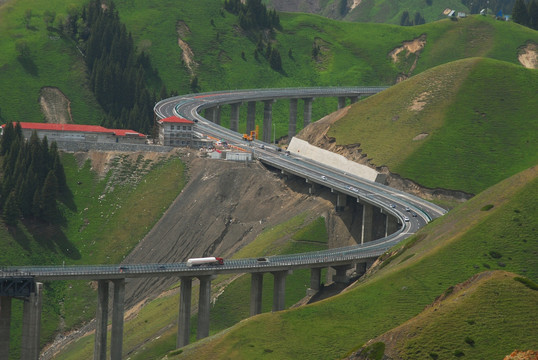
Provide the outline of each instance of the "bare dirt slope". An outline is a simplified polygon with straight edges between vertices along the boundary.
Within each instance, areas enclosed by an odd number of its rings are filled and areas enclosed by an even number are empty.
[[[233,253],[256,238],[264,229],[281,223],[300,213],[308,210],[313,217],[322,215],[326,217],[328,225],[334,230],[332,243],[353,241],[342,219],[335,213],[332,202],[322,197],[310,196],[302,180],[286,180],[277,173],[269,171],[257,163],[238,163],[204,159],[194,156],[192,152],[188,159],[189,174],[190,180],[180,195],[173,203],[163,217],[125,260],[124,263],[156,263],[181,262],[191,257],[212,256],[230,257]],[[162,279],[133,279],[126,287],[127,308],[137,303],[157,296],[171,285],[178,282],[178,278]]]
[[[63,124],[72,123],[70,101],[61,91],[61,90],[55,87],[43,87],[40,91],[39,101],[44,117],[48,123],[56,123]]]

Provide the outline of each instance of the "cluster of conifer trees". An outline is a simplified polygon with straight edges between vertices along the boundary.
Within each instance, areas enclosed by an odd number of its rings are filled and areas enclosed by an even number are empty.
[[[60,159],[56,143],[54,142],[49,146],[47,138],[40,140],[34,131],[29,141],[25,140],[19,122],[14,126],[10,121],[5,125],[0,144],[0,154],[3,158],[2,166],[3,170],[0,192],[0,205],[3,210],[2,216],[5,223],[11,226],[15,226],[21,217],[32,218],[49,223],[55,223],[59,218],[59,213],[57,202],[59,195],[68,191],[64,169]]]
[[[420,12],[416,12],[413,19],[410,18],[410,15],[408,11],[404,11],[402,14],[400,21],[400,25],[403,26],[411,26],[425,24],[425,20],[423,16],[422,16]]]
[[[91,0],[87,5],[83,7],[80,14],[71,14],[66,24],[73,24],[64,28],[69,30],[69,35],[78,42],[85,56],[85,60],[90,81],[90,86],[97,100],[108,116],[101,122],[103,126],[111,128],[127,128],[149,134],[153,125],[153,107],[156,101],[155,93],[149,89],[148,83],[150,79],[160,81],[157,71],[153,69],[149,56],[142,52],[137,55],[132,36],[121,22],[113,2],[105,4],[100,0]]]
[[[274,9],[268,11],[265,5],[259,0],[247,0],[244,5],[240,0],[225,0],[224,7],[227,11],[238,16],[240,26],[245,30],[254,30],[265,29],[280,28],[280,21],[278,15]]]
[[[512,17],[513,21],[517,23],[531,28],[538,31],[538,1],[534,0],[530,1],[526,5],[524,0],[516,0],[512,12]]]

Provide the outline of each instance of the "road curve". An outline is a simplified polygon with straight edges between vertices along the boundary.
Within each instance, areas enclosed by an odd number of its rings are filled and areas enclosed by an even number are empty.
[[[446,213],[444,209],[417,197],[392,188],[347,174],[340,169],[333,168],[296,155],[287,155],[277,151],[273,145],[256,140],[252,149],[244,143],[240,134],[208,121],[199,114],[201,110],[219,105],[251,101],[292,98],[355,96],[371,95],[386,89],[381,87],[331,87],[327,88],[297,88],[226,91],[178,96],[160,101],[154,108],[156,116],[160,119],[175,115],[197,122],[197,132],[227,140],[231,144],[253,151],[256,158],[264,163],[330,188],[354,198],[359,202],[371,204],[396,217],[401,225],[400,229],[389,236],[359,245],[300,254],[273,256],[264,261],[253,259],[226,260],[223,266],[209,266],[189,267],[186,263],[77,266],[42,266],[8,267],[0,269],[0,278],[29,276],[38,281],[77,279],[87,279],[92,280],[121,278],[179,276],[200,276],[210,274],[230,273],[265,272],[305,268],[333,266],[363,261],[377,257],[402,240],[410,236],[430,221]],[[410,214],[418,215],[413,218]]]

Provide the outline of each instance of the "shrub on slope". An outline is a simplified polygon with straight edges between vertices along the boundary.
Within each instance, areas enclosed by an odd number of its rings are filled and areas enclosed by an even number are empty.
[[[261,315],[238,324],[224,334],[184,349],[181,359],[210,358],[225,358],[246,359],[262,357],[270,359],[299,358],[307,354],[310,359],[341,358],[352,348],[402,323],[419,313],[450,286],[457,284],[486,269],[502,269],[521,274],[534,281],[538,280],[538,268],[535,242],[538,214],[534,201],[538,195],[538,167],[534,167],[512,177],[480,194],[423,229],[414,237],[410,238],[401,255],[350,291],[334,298],[295,310]],[[494,350],[498,353],[509,353],[521,344],[536,347],[535,324],[513,322],[503,316],[503,307],[498,312],[484,315],[507,320],[496,325],[505,337],[502,344]],[[485,350],[476,356],[483,358],[492,358]]]

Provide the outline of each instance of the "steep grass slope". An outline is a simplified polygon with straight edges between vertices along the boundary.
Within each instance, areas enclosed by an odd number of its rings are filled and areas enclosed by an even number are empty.
[[[179,158],[157,154],[152,161],[148,161],[149,154],[140,154],[111,156],[114,169],[103,179],[93,168],[89,159],[77,158],[72,154],[64,154],[62,158],[69,187],[73,195],[70,203],[61,207],[65,223],[53,225],[38,224],[25,220],[15,228],[0,227],[0,266],[5,266],[119,263],[158,220],[169,205],[182,189],[185,179],[185,165]],[[57,331],[65,331],[78,324],[91,320],[95,315],[95,293],[91,283],[84,281],[63,281],[44,284],[44,304],[41,334],[42,344],[51,340]],[[20,347],[20,331],[22,308],[22,301],[14,301],[10,358],[17,358]]]
[[[335,123],[328,132],[328,136],[334,137],[338,145],[360,144],[360,148],[375,166],[387,166],[392,172],[413,180],[426,187],[434,187],[477,193],[509,176],[538,163],[538,103],[535,98],[538,91],[538,71],[507,63],[483,58],[473,58],[449,63],[426,71],[394,86],[386,91],[352,106],[347,115]]]
[[[382,342],[385,346],[385,354],[394,359],[445,359],[464,356],[468,358],[501,358],[509,353],[501,353],[499,348],[508,349],[514,343],[511,335],[507,338],[505,333],[507,326],[523,326],[525,330],[535,332],[538,314],[535,310],[538,305],[538,287],[527,286],[524,278],[504,271],[488,271],[476,275],[465,282],[449,289],[421,313],[398,327],[371,341],[372,344]],[[516,348],[526,350],[536,344],[523,340]],[[505,326],[498,325],[506,322]]]
[[[184,349],[182,355],[168,358],[195,359],[206,358],[229,359],[248,359],[262,357],[272,359],[290,359],[299,358],[307,354],[310,359],[339,359],[356,347],[417,315],[448,288],[488,269],[501,269],[524,275],[535,282],[538,278],[535,234],[538,227],[538,210],[534,203],[538,193],[538,167],[532,167],[488,189],[429,225],[401,246],[399,250],[385,259],[384,263],[369,277],[356,285],[354,289],[337,297],[298,309],[257,316],[241,323],[220,335]],[[515,313],[518,302],[507,301],[493,312],[481,313],[481,322],[486,323],[501,318],[494,329],[505,336],[495,347],[496,354],[508,354],[516,348],[536,348],[538,344],[534,335],[538,330],[536,322],[528,322],[520,317],[504,316]],[[461,332],[456,336],[465,340],[465,328],[457,329],[447,326],[440,329],[430,337],[441,337],[445,333]],[[473,338],[476,344],[487,343],[485,330]],[[490,353],[481,346],[477,358],[488,358]],[[535,305],[535,296],[521,297],[532,301]]]

